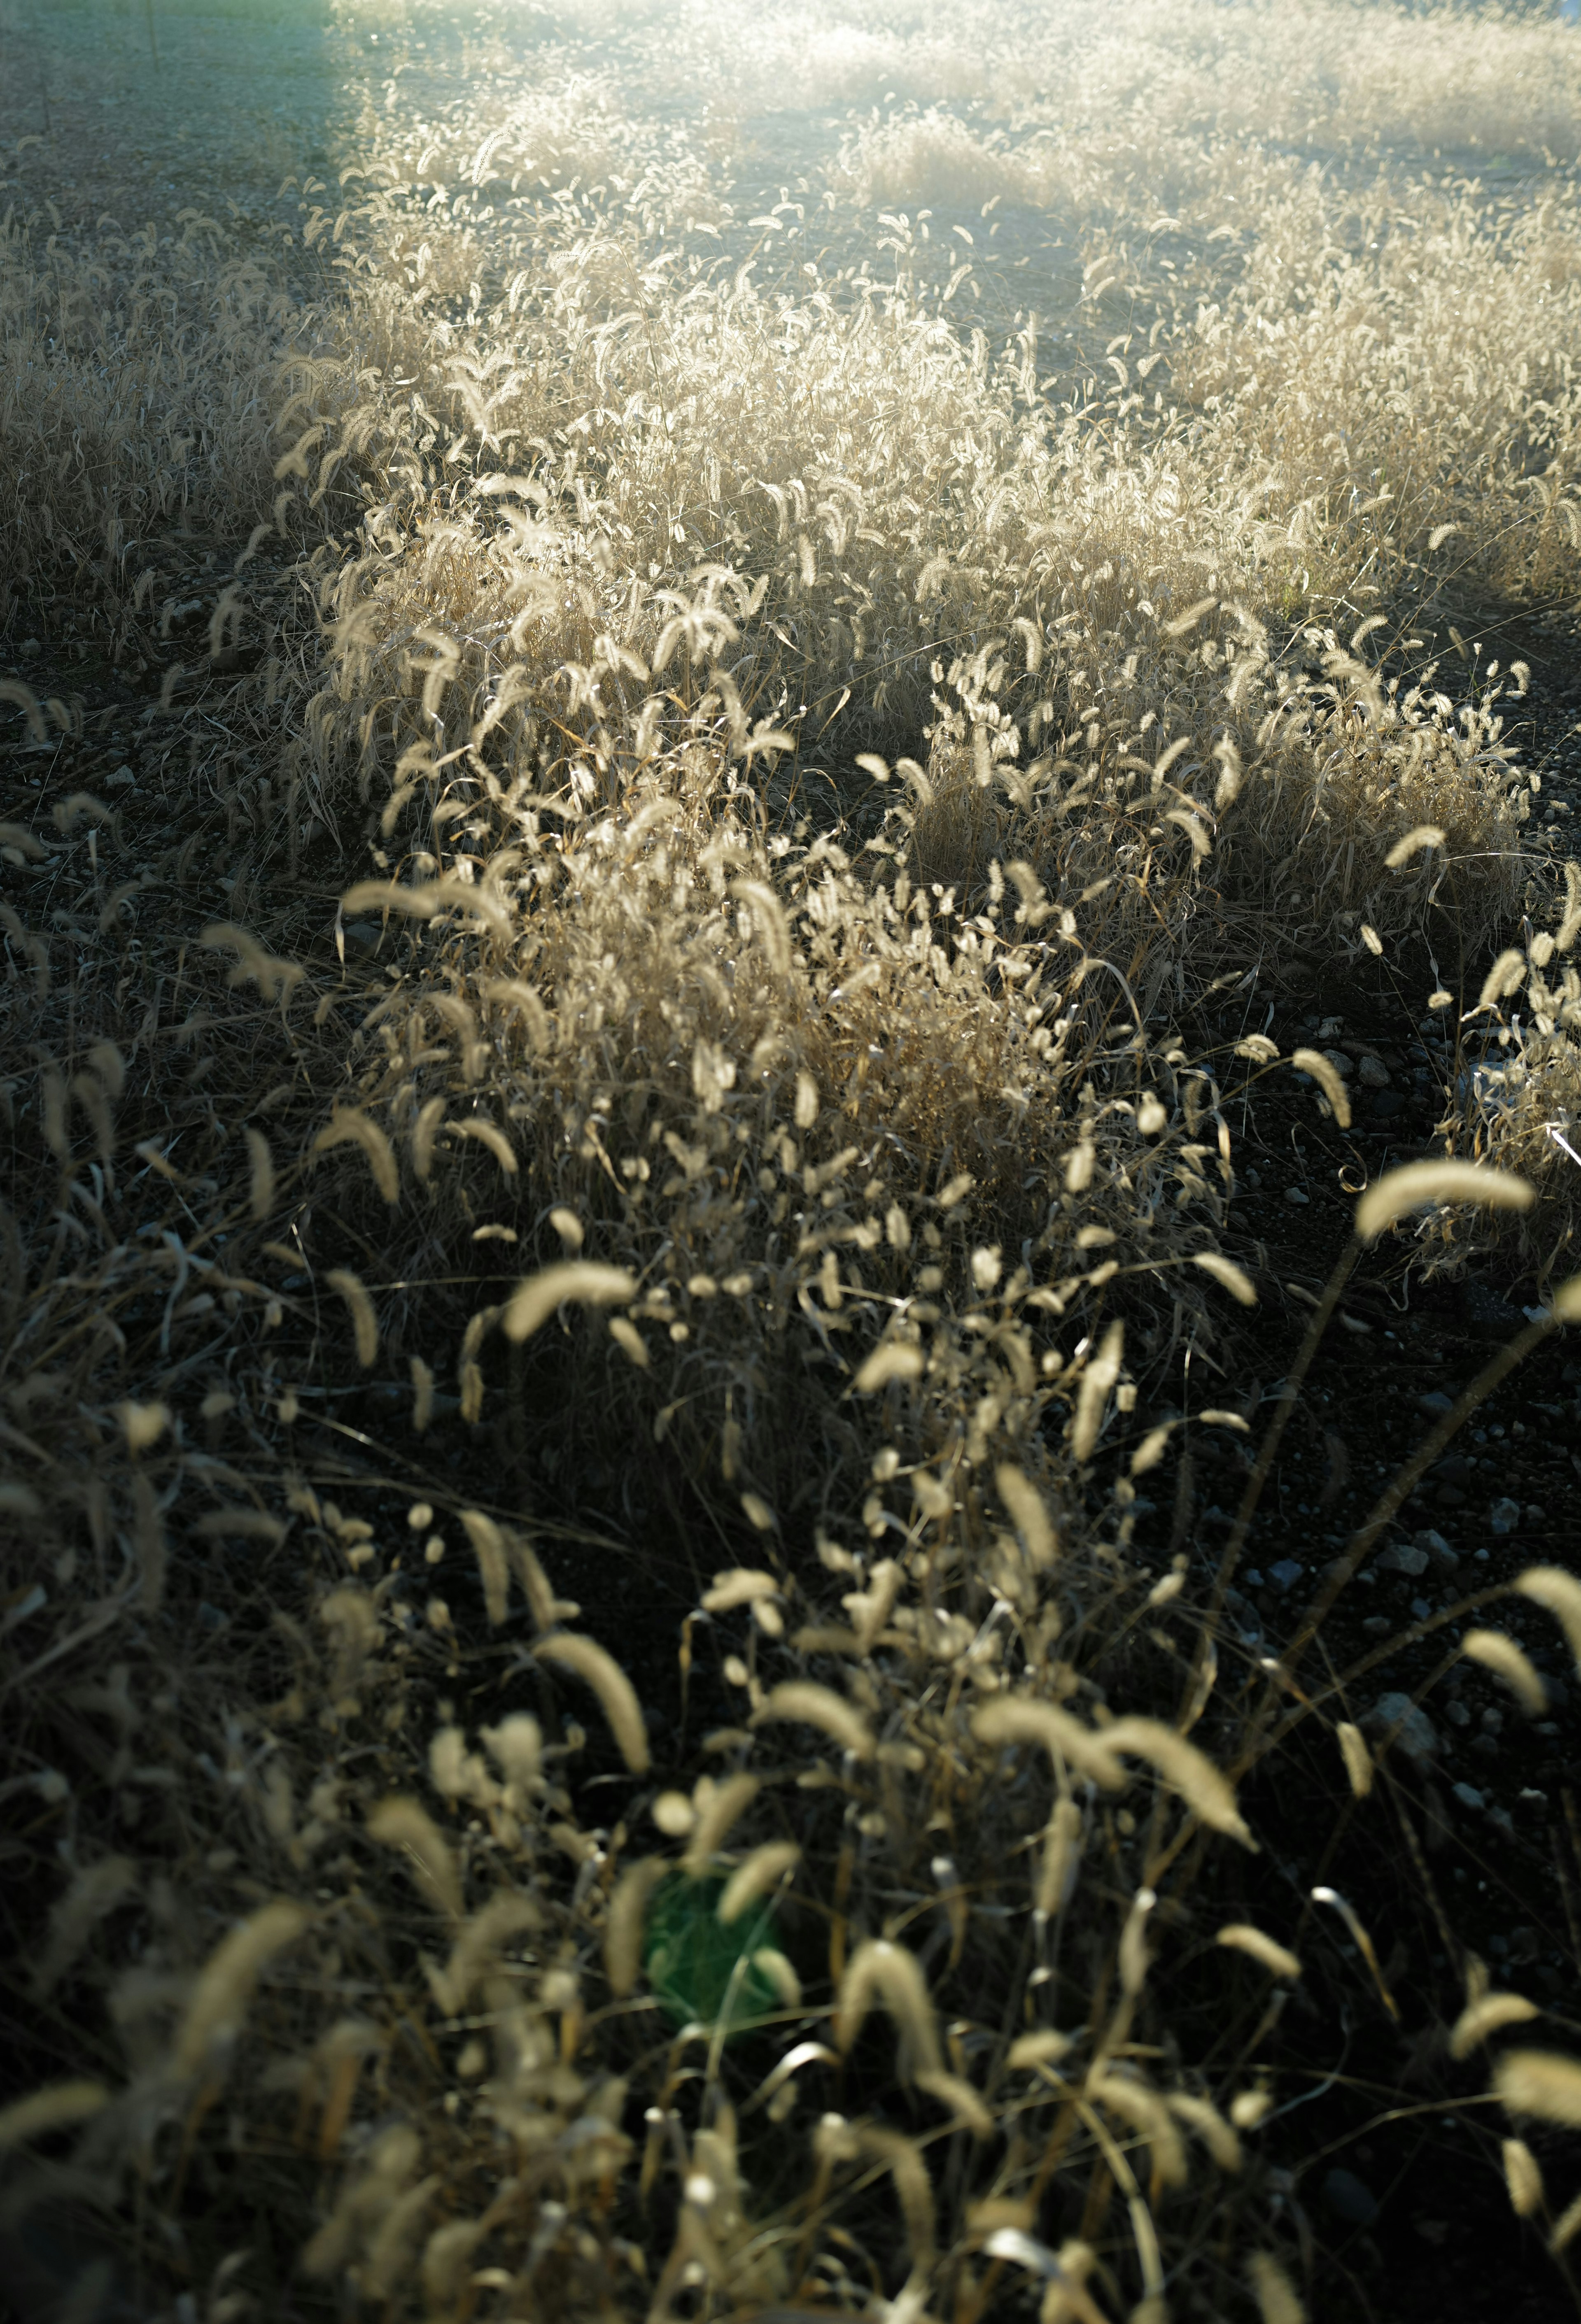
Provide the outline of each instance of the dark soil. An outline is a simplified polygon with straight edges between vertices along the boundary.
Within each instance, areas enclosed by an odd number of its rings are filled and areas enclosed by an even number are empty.
[[[1417,1692],[1474,1621],[1502,1628],[1523,1643],[1549,1684],[1548,1716],[1528,1723],[1486,1674],[1452,1667],[1425,1698],[1434,1748],[1414,1761],[1397,1742],[1372,1799],[1351,1803],[1326,1727],[1313,1719],[1246,1788],[1247,1812],[1267,1842],[1258,1874],[1286,1927],[1305,1909],[1308,1977],[1281,2028],[1287,2090],[1268,2136],[1292,2210],[1321,2249],[1325,2324],[1433,2324],[1461,2318],[1536,2324],[1577,2312],[1571,2279],[1510,2212],[1483,2057],[1451,2061],[1446,2034],[1465,2000],[1465,1947],[1580,2038],[1564,2008],[1581,1983],[1581,1692],[1549,1618],[1520,1600],[1471,1607],[1535,1562],[1576,1563],[1581,1448],[1581,1346],[1558,1338],[1505,1383],[1408,1505],[1383,1545],[1416,1572],[1370,1562],[1340,1600],[1300,1674],[1308,1689],[1346,1672],[1343,1713],[1365,1725],[1381,1695]],[[1225,1248],[1256,1277],[1261,1305],[1158,1396],[1244,1411],[1252,1433],[1201,1432],[1188,1469],[1155,1471],[1136,1546],[1161,1562],[1179,1545],[1207,1571],[1221,1551],[1272,1397],[1350,1231],[1355,1192],[1392,1165],[1432,1153],[1459,1065],[1426,1007],[1427,963],[1400,976],[1240,991],[1188,1044],[1225,1056],[1246,1032],[1377,1057],[1389,1077],[1343,1133],[1290,1074],[1268,1078],[1233,1118],[1238,1184]],[[1231,1595],[1220,1689],[1256,1686],[1321,1575],[1431,1423],[1424,1400],[1456,1396],[1520,1324],[1537,1288],[1513,1243],[1453,1279],[1424,1279],[1405,1242],[1389,1240],[1357,1269],[1290,1425]],[[114,22],[122,114],[111,141],[99,83],[50,83],[41,47],[23,28],[0,29],[0,202],[69,184],[82,215],[114,205],[128,226],[230,183],[236,225],[276,219],[274,183],[303,153],[326,171],[335,95],[315,66],[300,64],[263,99],[254,36],[170,31],[163,67],[200,92],[190,131],[165,134],[168,92],[130,9]],[[30,821],[40,799],[87,789],[115,804],[154,779],[175,730],[157,714],[160,685],[182,645],[150,634],[112,659],[106,622],[86,603],[10,591],[0,574],[0,669],[78,709],[80,733],[34,745],[9,709],[0,715],[0,808]],[[646,1454],[644,1485],[659,1516],[638,1535],[621,1517],[621,1475],[578,1480],[602,1516],[563,1526],[554,1581],[620,1650],[643,1694],[660,1761],[680,1765],[716,1713],[703,1669],[682,1693],[678,1628],[717,1555],[694,1535],[689,1481]],[[299,1434],[303,1470],[324,1491],[354,1480],[371,1501],[520,1505],[509,1446],[449,1416],[418,1446],[398,1430],[393,1391],[374,1384],[307,1409]],[[1533,821],[1558,855],[1581,847],[1581,679],[1573,608],[1496,605],[1469,592],[1447,595],[1418,632],[1448,658],[1451,623],[1483,657],[1530,664],[1531,699],[1506,733],[1543,779]],[[175,876],[157,906],[201,926],[234,908],[210,838],[248,828],[220,752],[207,771],[219,779],[164,844],[205,834],[192,881]],[[327,834],[319,862],[300,865],[301,946],[327,963],[340,872]],[[1393,2014],[1343,1921],[1290,1894],[1317,1863],[1369,1931]],[[180,699],[223,728],[228,690],[252,683],[246,664],[210,665],[188,647],[195,669]],[[195,592],[219,545],[183,543]],[[534,1494],[549,1510],[571,1480],[538,1476]],[[39,2313],[16,2282],[0,2291],[18,2316]],[[262,618],[243,654],[267,643]]]

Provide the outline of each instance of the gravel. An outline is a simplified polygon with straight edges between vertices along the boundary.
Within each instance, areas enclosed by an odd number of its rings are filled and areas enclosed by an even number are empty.
[[[1410,1758],[1420,1762],[1430,1759],[1438,1750],[1438,1738],[1431,1721],[1420,1708],[1413,1706],[1410,1696],[1392,1691],[1379,1697],[1365,1722],[1376,1729],[1386,1730],[1400,1726],[1399,1744]]]

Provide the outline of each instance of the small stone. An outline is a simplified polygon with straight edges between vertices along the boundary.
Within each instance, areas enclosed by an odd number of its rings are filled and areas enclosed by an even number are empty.
[[[1353,1061],[1345,1052],[1333,1048],[1326,1048],[1321,1053],[1343,1080],[1353,1071]]]
[[[1442,1390],[1432,1390],[1424,1393],[1417,1400],[1417,1409],[1425,1416],[1435,1418],[1445,1416],[1453,1409],[1455,1400]]]
[[[1299,1186],[1293,1185],[1286,1188],[1284,1198],[1288,1204],[1299,1206],[1309,1205],[1310,1198],[1308,1193]]]
[[[1419,1622],[1424,1622],[1429,1619],[1435,1610],[1429,1601],[1417,1596],[1411,1602],[1410,1609],[1413,1618]]]
[[[1303,1564],[1291,1559],[1283,1559],[1270,1568],[1270,1579],[1282,1591],[1290,1589],[1302,1575],[1305,1570]]]
[[[1367,1723],[1384,1731],[1399,1725],[1398,1743],[1409,1757],[1419,1761],[1429,1759],[1438,1750],[1438,1737],[1430,1720],[1421,1709],[1413,1705],[1410,1697],[1397,1691],[1381,1695],[1368,1717]]]
[[[1386,1549],[1376,1561],[1378,1570],[1400,1573],[1413,1578],[1419,1577],[1427,1571],[1429,1561],[1427,1550],[1414,1545],[1394,1544]]]
[[[1344,1020],[1338,1017],[1332,1017],[1322,1020],[1318,1028],[1317,1038],[1319,1045],[1337,1041],[1344,1034]]]
[[[1474,1786],[1465,1782],[1458,1782],[1453,1787],[1453,1796],[1463,1805],[1471,1810],[1480,1812],[1484,1806],[1484,1795]]]
[[[1373,1119],[1382,1121],[1391,1120],[1404,1111],[1406,1100],[1400,1093],[1391,1090],[1379,1093],[1372,1100],[1371,1111]]]
[[[1490,1527],[1495,1536],[1505,1536],[1512,1533],[1521,1522],[1521,1512],[1519,1503],[1505,1496],[1493,1504],[1489,1514]]]
[[[1361,1057],[1358,1068],[1359,1077],[1364,1086],[1374,1092],[1389,1087],[1391,1078],[1387,1068],[1377,1056],[1367,1054]]]
[[[1440,1532],[1429,1528],[1419,1532],[1413,1536],[1415,1546],[1428,1553],[1435,1564],[1446,1572],[1452,1572],[1458,1566],[1459,1557]]]
[[[1525,1518],[1528,1525],[1538,1525],[1546,1521],[1547,1514],[1546,1508],[1542,1505],[1535,1504],[1527,1504],[1525,1510]]]
[[[1322,2191],[1327,2207],[1347,2223],[1364,2229],[1373,2227],[1379,2216],[1379,2206],[1372,2192],[1362,2181],[1350,2172],[1337,2167],[1329,2171],[1323,2182]]]

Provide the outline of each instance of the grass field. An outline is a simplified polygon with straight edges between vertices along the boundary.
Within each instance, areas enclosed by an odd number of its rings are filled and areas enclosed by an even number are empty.
[[[891,2324],[1569,2315],[1581,2200],[1574,1507],[1581,1148],[1581,872],[1565,848],[1581,788],[1581,33],[1539,11],[1239,5],[573,5],[0,0],[0,1619],[6,1997],[16,2103],[0,2108],[0,2253],[26,2316],[884,2319]]]

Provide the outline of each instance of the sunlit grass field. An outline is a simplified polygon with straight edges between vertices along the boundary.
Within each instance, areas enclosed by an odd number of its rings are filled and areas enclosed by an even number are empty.
[[[1382,2316],[1327,2258],[1293,2108],[1332,2030],[1373,2011],[1379,2105],[1405,2104],[1391,1967],[1330,1877],[1331,1828],[1413,1812],[1410,1711],[1370,1718],[1389,1647],[1350,1668],[1345,1591],[1405,1500],[1399,1479],[1259,1652],[1225,1610],[1280,1436],[1364,1243],[1418,1283],[1518,1250],[1534,1301],[1515,1349],[1434,1425],[1424,1468],[1507,1370],[1575,1318],[1581,872],[1554,843],[1530,667],[1484,643],[1514,622],[1568,641],[1581,590],[1581,34],[1543,14],[1344,5],[484,6],[0,3],[0,749],[5,758],[0,1416],[8,1954],[22,2098],[0,2116],[0,2243],[29,2312],[241,2317],[1177,2319]],[[1281,1384],[1250,1342],[1271,1262],[1227,1247],[1248,1110],[1267,1100],[1348,1129],[1365,1095],[1322,1039],[1282,1052],[1265,1027],[1317,983],[1449,1031],[1432,1176],[1374,1188]],[[1452,2060],[1496,2204],[1567,2314],[1581,2062],[1455,1935],[1431,1887]],[[1468,1657],[1532,1719],[1548,1701],[1498,1586],[1431,1624],[1442,1674]],[[1544,1563],[1510,1585],[1564,1653],[1581,1652],[1581,1579]],[[1191,1524],[1190,1444],[1219,1446],[1242,1498],[1211,1543]]]

